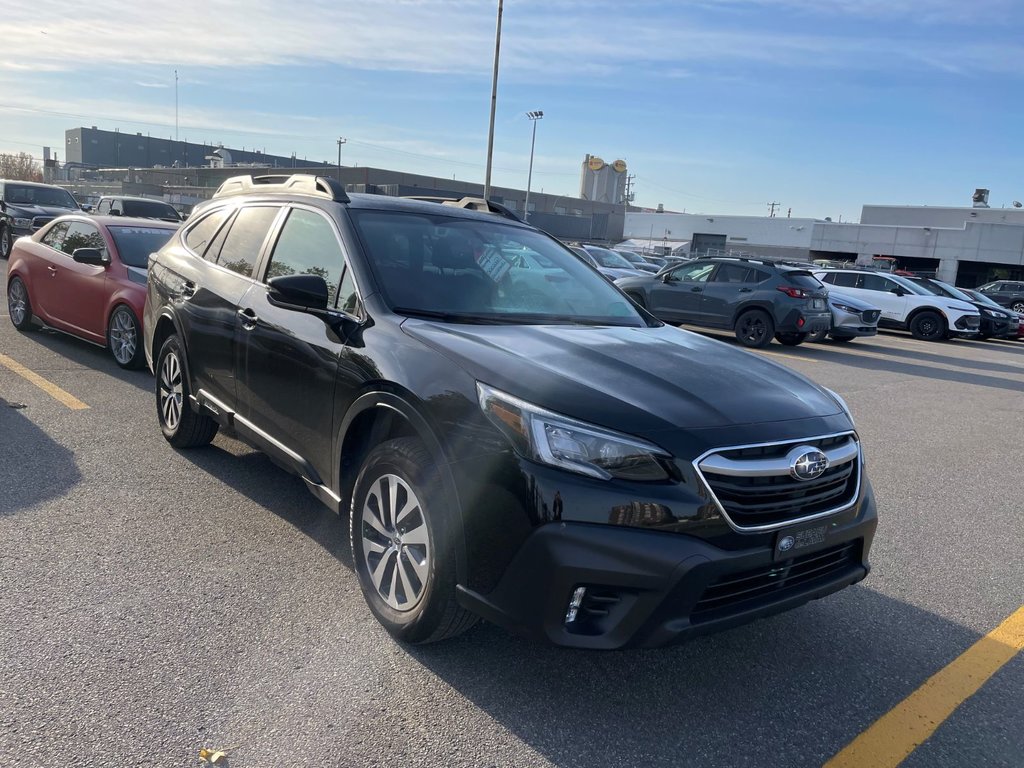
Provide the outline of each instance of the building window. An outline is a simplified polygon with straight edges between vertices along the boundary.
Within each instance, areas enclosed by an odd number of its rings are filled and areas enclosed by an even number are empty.
[[[536,203],[532,202],[528,204],[528,211],[533,213],[536,209]]]
[[[508,200],[503,204],[510,210],[515,212],[518,208],[518,201],[514,200]]]
[[[565,215],[567,212],[567,208],[564,206],[555,206],[555,213],[559,215]]]

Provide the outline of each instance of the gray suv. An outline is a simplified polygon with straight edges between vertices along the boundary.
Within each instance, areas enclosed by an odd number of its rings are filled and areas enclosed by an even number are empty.
[[[828,306],[827,290],[808,270],[793,265],[748,259],[726,258],[704,258],[650,276],[623,278],[615,281],[617,286],[638,304],[664,322],[732,329],[743,345],[756,348],[767,346],[773,338],[785,345],[794,346],[806,341],[809,333],[831,330],[832,316]]]

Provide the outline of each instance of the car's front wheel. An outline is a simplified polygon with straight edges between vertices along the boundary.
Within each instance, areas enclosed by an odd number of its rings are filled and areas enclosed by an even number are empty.
[[[7,226],[0,225],[0,258],[7,259],[9,256],[13,243],[10,231]]]
[[[818,330],[816,331],[808,332],[806,335],[805,341],[812,343],[819,343],[825,341],[829,334],[829,330]]]
[[[916,339],[928,341],[937,341],[946,337],[947,330],[945,321],[940,314],[930,311],[925,311],[915,315],[910,324],[910,329],[911,333]]]
[[[356,573],[366,601],[378,621],[397,639],[411,643],[424,643],[444,639],[463,632],[475,623],[475,618],[456,602],[456,541],[461,535],[461,522],[456,511],[449,507],[435,459],[418,438],[401,438],[384,442],[369,453],[356,480],[350,516],[350,536]]]
[[[776,339],[780,344],[788,346],[795,346],[799,345],[808,339],[808,333],[781,332],[774,335]]]
[[[36,328],[32,321],[33,315],[27,288],[19,277],[12,277],[8,285],[7,295],[9,316],[14,326],[21,331],[30,331]]]
[[[774,324],[770,316],[764,311],[755,309],[744,312],[737,320],[734,328],[736,337],[744,346],[755,348],[762,348],[767,346],[771,341],[774,335]]]
[[[183,349],[177,335],[172,335],[164,341],[157,358],[156,373],[156,399],[158,419],[164,437],[176,448],[190,448],[209,444],[217,433],[219,424],[208,416],[195,412],[189,402],[189,383],[185,370]]]
[[[108,324],[107,337],[107,343],[112,355],[119,366],[128,369],[135,369],[143,366],[144,356],[143,347],[141,343],[140,325],[133,312],[127,305],[119,305],[112,313]]]
[[[1015,301],[1011,307],[1013,311],[1019,314],[1024,314],[1024,301]]]

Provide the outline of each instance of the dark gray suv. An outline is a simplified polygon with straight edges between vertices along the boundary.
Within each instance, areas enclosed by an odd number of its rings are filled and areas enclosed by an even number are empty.
[[[831,316],[827,300],[827,289],[808,271],[801,267],[767,261],[731,258],[707,258],[693,261],[656,275],[615,280],[616,284],[638,304],[665,322],[732,329],[743,345],[756,348],[768,346],[773,337],[784,345],[795,346],[807,339],[809,333],[831,330]]]

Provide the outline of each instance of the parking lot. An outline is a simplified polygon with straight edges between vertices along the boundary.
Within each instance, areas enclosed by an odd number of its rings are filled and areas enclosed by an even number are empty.
[[[150,374],[119,370],[106,351],[55,332],[21,334],[0,318],[0,714],[0,765],[196,765],[201,746],[228,750],[231,766],[582,766],[657,765],[745,766],[896,765],[907,749],[883,730],[867,730],[888,712],[924,723],[930,737],[907,756],[903,766],[1024,765],[1024,655],[1017,653],[1003,667],[993,661],[1023,633],[1024,575],[1024,465],[1020,451],[1024,432],[1024,343],[1006,341],[927,343],[896,333],[843,345],[779,346],[759,351],[845,396],[857,421],[880,508],[869,578],[833,596],[751,625],[662,650],[594,653],[537,645],[485,624],[448,643],[414,648],[397,645],[372,618],[351,568],[346,524],[264,456],[223,435],[208,449],[175,453],[157,429]],[[963,701],[947,718],[950,689]],[[995,671],[974,695],[970,685]],[[949,686],[925,683],[938,673]],[[865,732],[855,752],[843,750]]]

